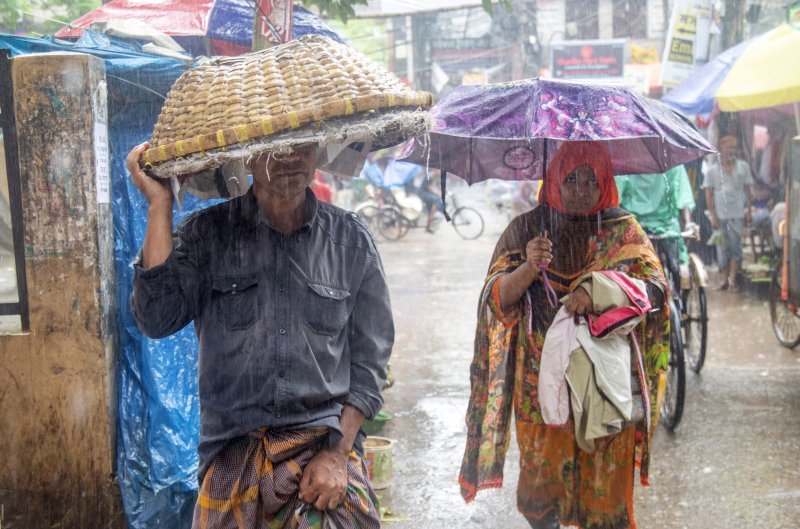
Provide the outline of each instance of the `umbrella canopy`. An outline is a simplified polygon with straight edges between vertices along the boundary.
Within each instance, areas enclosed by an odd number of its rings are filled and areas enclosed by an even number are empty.
[[[720,109],[724,111],[738,111],[775,106],[800,101],[800,68],[796,68],[800,57],[800,33],[787,23],[753,40],[735,62],[717,91],[716,95]]]
[[[698,70],[688,79],[665,96],[662,101],[679,110],[688,114],[710,113],[713,109],[715,99],[722,111],[740,111],[771,107],[800,101],[800,69],[795,67],[800,56],[800,32],[786,23],[766,33],[743,42],[723,52]]]
[[[547,161],[563,142],[581,140],[595,140],[604,142],[612,158],[612,168],[615,174],[658,173],[716,151],[684,118],[664,105],[637,95],[625,87],[535,79],[510,83],[460,86],[430,110],[433,124],[429,137],[413,139],[402,154],[410,161],[447,171],[473,183],[492,178],[511,180],[543,179]]]
[[[211,54],[236,56],[251,50],[252,43],[255,0],[114,0],[85,14],[54,35],[59,38],[77,38],[81,36],[84,28],[89,28],[93,23],[117,20],[138,20],[173,38],[194,56]],[[319,18],[300,6],[295,6],[293,13],[293,39],[308,34],[320,34],[341,42],[342,38],[332,30]]]

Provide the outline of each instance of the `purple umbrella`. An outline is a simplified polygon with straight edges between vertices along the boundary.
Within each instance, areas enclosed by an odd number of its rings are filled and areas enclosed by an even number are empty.
[[[658,173],[716,151],[683,117],[661,103],[641,97],[624,87],[534,79],[511,83],[459,86],[430,110],[433,124],[429,138],[415,138],[406,148],[403,155],[408,161],[440,169],[473,183],[492,178],[508,180],[526,180],[543,178],[547,160],[563,142],[581,140],[603,141],[611,154],[613,174]]]

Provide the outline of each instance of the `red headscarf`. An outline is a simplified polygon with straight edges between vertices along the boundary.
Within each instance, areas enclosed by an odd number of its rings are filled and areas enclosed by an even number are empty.
[[[585,165],[589,165],[593,171],[598,182],[601,194],[597,203],[587,215],[592,215],[603,209],[619,205],[619,199],[616,185],[612,173],[610,156],[606,148],[596,141],[569,141],[561,145],[547,168],[545,185],[540,187],[539,198],[539,204],[546,204],[560,212],[568,215],[571,213],[566,211],[561,200],[560,187],[567,175],[578,167]]]

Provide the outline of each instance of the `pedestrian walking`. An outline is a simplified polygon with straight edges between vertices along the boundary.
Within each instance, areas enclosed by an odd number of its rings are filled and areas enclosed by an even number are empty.
[[[750,187],[753,181],[748,164],[738,158],[738,142],[736,137],[728,135],[721,138],[719,142],[720,155],[718,164],[710,166],[704,176],[703,188],[710,217],[712,230],[722,230],[723,240],[717,243],[717,259],[722,280],[715,290],[726,290],[730,292],[738,292],[737,275],[741,267],[743,257],[742,248],[742,235],[744,226],[750,219],[751,198]]]
[[[585,528],[636,528],[633,506],[634,467],[638,464],[642,483],[648,483],[650,440],[656,421],[655,403],[650,408],[650,420],[627,421],[618,433],[595,439],[593,453],[580,449],[572,412],[566,424],[556,427],[545,424],[542,415],[540,368],[545,337],[559,309],[552,299],[570,294],[564,305],[576,318],[598,311],[591,294],[581,285],[586,275],[596,271],[615,271],[643,281],[653,306],[664,308],[666,285],[659,261],[644,232],[632,215],[618,207],[619,202],[608,152],[599,142],[580,141],[563,143],[549,165],[536,209],[514,218],[497,243],[480,300],[474,359],[471,370],[471,393],[467,415],[468,439],[459,479],[463,496],[470,502],[479,490],[501,486],[513,409],[521,461],[517,498],[518,508],[533,528],[558,528],[560,524]],[[644,362],[642,371],[630,366],[627,381],[641,373],[640,393],[632,395],[635,403],[656,402],[663,389],[663,370],[668,354],[666,317],[662,314],[647,318],[636,338]]]
[[[199,342],[200,458],[198,474],[200,486],[193,522],[194,529],[261,528],[377,528],[380,524],[377,503],[363,459],[361,424],[380,410],[394,330],[386,278],[373,238],[357,216],[318,199],[309,187],[329,138],[399,142],[398,131],[413,120],[407,115],[391,127],[393,110],[385,105],[377,124],[373,113],[353,113],[357,107],[415,98],[417,93],[393,91],[403,86],[396,80],[390,88],[370,86],[370,95],[355,100],[335,94],[293,102],[285,98],[308,94],[294,86],[282,89],[280,107],[290,114],[236,127],[237,138],[255,131],[257,141],[219,148],[215,155],[244,158],[253,183],[245,194],[191,215],[172,236],[173,195],[164,180],[153,179],[141,168],[147,158],[177,149],[185,156],[193,141],[226,141],[226,131],[155,147],[144,143],[131,151],[126,162],[135,185],[148,201],[147,233],[134,273],[133,312],[141,331],[152,339],[168,336],[193,321]],[[339,54],[350,71],[362,64],[374,66],[349,48],[320,38],[285,44],[241,60],[244,68],[257,64],[272,77],[285,71],[289,85],[312,67],[336,76]],[[213,90],[217,78],[243,78],[241,71],[210,74],[211,88],[189,81],[182,100]],[[341,108],[337,129],[322,126],[312,120]],[[336,89],[344,79],[315,85],[316,94]],[[282,118],[290,129],[271,143]],[[203,151],[189,163],[206,164]],[[244,115],[234,105],[224,115]],[[302,116],[311,116],[310,127],[303,128]],[[238,147],[249,149],[247,158],[235,152]],[[250,104],[253,99],[245,97],[235,103]],[[162,116],[180,114],[170,108]]]

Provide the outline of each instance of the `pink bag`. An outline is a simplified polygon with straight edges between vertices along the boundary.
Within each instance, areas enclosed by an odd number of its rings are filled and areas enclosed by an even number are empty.
[[[588,314],[589,329],[593,336],[601,338],[627,323],[632,319],[641,316],[651,310],[651,304],[645,293],[632,283],[627,275],[616,271],[605,270],[599,272],[611,279],[622,289],[632,304],[628,306],[613,308],[599,315]]]

